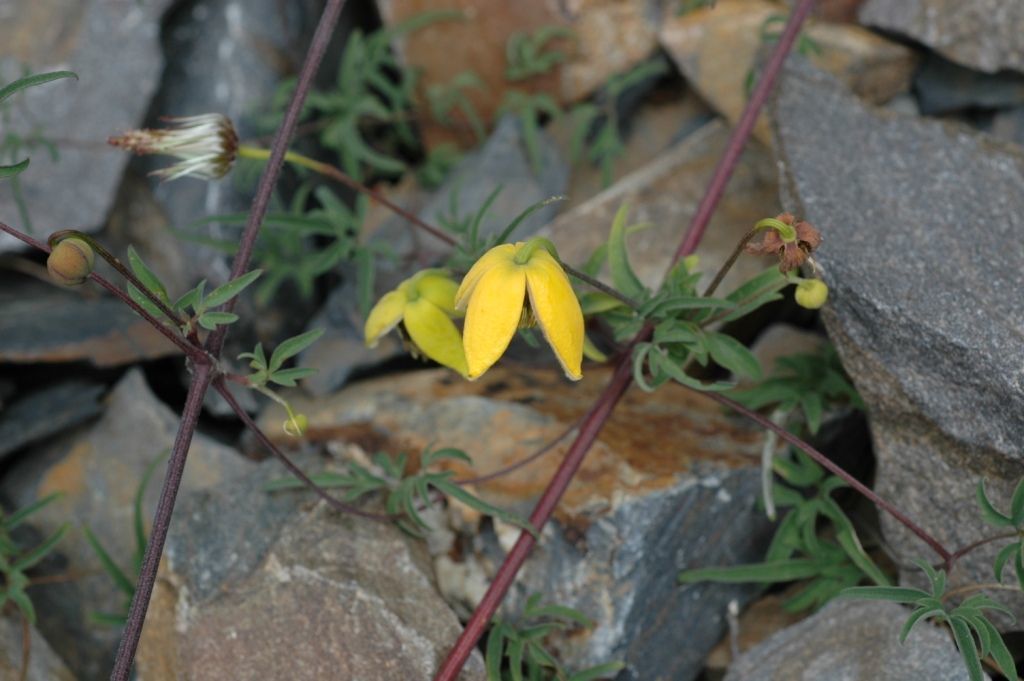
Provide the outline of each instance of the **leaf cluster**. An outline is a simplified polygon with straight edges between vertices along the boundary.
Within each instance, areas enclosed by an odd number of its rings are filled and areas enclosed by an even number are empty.
[[[373,469],[351,462],[346,462],[344,472],[326,472],[310,475],[311,479],[320,487],[343,489],[341,499],[348,504],[370,494],[377,493],[384,495],[386,511],[401,529],[414,536],[422,537],[431,527],[422,516],[423,510],[436,506],[437,495],[454,499],[480,512],[537,534],[529,522],[505,510],[490,504],[467,491],[454,481],[454,471],[428,471],[431,466],[445,459],[471,463],[470,457],[461,450],[453,448],[442,448],[434,450],[427,449],[421,454],[419,472],[407,474],[408,456],[403,453],[394,458],[380,451],[372,457]],[[307,488],[304,482],[290,476],[269,482],[264,490],[271,491]]]
[[[620,662],[604,663],[573,674],[566,672],[555,658],[544,646],[544,638],[557,631],[566,631],[575,628],[588,628],[593,626],[593,622],[581,612],[565,606],[540,603],[541,594],[533,594],[527,600],[521,617],[517,623],[510,623],[497,618],[490,629],[485,648],[485,664],[488,681],[592,681],[613,675],[625,666]]]
[[[253,352],[242,353],[237,357],[241,360],[250,359],[249,366],[255,371],[246,377],[251,385],[261,387],[271,383],[286,387],[295,387],[298,381],[315,373],[316,369],[299,367],[286,369],[282,368],[285,361],[297,355],[317,341],[324,333],[324,329],[315,329],[282,341],[275,349],[268,362],[261,343],[256,345]]]
[[[129,266],[134,274],[149,292],[174,312],[185,315],[186,319],[181,329],[182,333],[189,335],[195,331],[197,326],[211,331],[222,325],[230,325],[239,319],[238,314],[215,310],[238,295],[261,276],[262,270],[253,270],[206,293],[206,280],[202,280],[192,289],[172,302],[164,285],[157,275],[148,267],[132,246],[128,247]],[[133,284],[128,284],[127,291],[131,299],[153,316],[169,324],[173,323],[155,303]]]
[[[989,620],[985,611],[990,610],[1001,612],[1013,618],[1010,611],[983,593],[969,597],[955,607],[946,602],[946,574],[919,560],[918,565],[928,576],[930,591],[915,588],[883,586],[848,588],[840,595],[845,598],[888,601],[913,605],[913,609],[901,630],[899,640],[904,643],[915,625],[922,620],[933,620],[947,624],[953,632],[954,639],[972,681],[982,681],[984,677],[981,660],[991,654],[1003,674],[1013,681],[1017,679],[1016,668],[1013,657],[997,629]]]
[[[777,373],[754,387],[731,391],[728,395],[748,408],[759,409],[770,406],[775,410],[789,413],[799,408],[811,434],[817,433],[826,407],[832,404],[848,404],[863,411],[864,406],[860,396],[847,378],[834,347],[827,343],[817,352],[791,355],[777,359]]]
[[[1010,528],[1017,533],[1015,540],[1005,546],[998,552],[993,567],[996,580],[1001,582],[1003,572],[1007,564],[1012,560],[1018,583],[1024,592],[1024,477],[1018,483],[1012,496],[1009,515],[1005,515],[997,511],[988,497],[983,480],[979,482],[976,492],[976,496],[982,515],[986,522],[997,527]]]
[[[21,543],[12,537],[12,532],[27,519],[60,497],[60,493],[54,493],[10,514],[0,511],[0,575],[3,579],[3,584],[0,590],[0,609],[10,601],[16,606],[24,618],[31,624],[36,624],[36,613],[33,605],[25,590],[31,584],[26,572],[43,560],[54,548],[70,527],[67,523],[63,524],[47,538],[31,549],[24,548]]]
[[[455,127],[456,123],[452,113],[458,111],[470,127],[478,142],[482,142],[486,135],[485,125],[467,92],[471,90],[483,91],[487,87],[475,71],[467,70],[456,75],[447,83],[429,85],[425,93],[432,118],[445,127]]]
[[[864,550],[852,522],[831,495],[836,490],[847,484],[836,476],[828,476],[820,466],[800,451],[796,455],[792,460],[779,457],[774,462],[775,470],[787,484],[775,484],[774,495],[778,506],[790,509],[777,528],[763,562],[749,565],[685,570],[678,575],[679,582],[686,584],[707,581],[725,583],[752,583],[770,584],[803,580],[807,585],[784,604],[784,608],[794,612],[810,608],[819,608],[844,590],[868,579],[877,585],[888,586],[890,581]]]
[[[547,25],[539,28],[532,32],[518,32],[511,34],[506,43],[506,65],[505,78],[510,82],[522,81],[546,73],[569,58],[569,54],[551,44],[566,40],[575,40],[575,34],[565,26]]]
[[[116,563],[99,539],[87,525],[83,527],[87,540],[104,569],[124,595],[122,608],[117,612],[94,612],[90,614],[92,620],[101,624],[117,627],[125,624],[135,591],[135,585],[141,570],[148,539],[145,524],[143,503],[146,491],[160,463],[166,460],[170,450],[165,450],[147,465],[136,489],[133,505],[133,519],[132,528],[135,544],[133,556],[131,577]]]

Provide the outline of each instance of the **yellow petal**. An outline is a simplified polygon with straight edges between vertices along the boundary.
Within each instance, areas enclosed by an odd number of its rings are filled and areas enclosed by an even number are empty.
[[[365,342],[368,347],[375,347],[380,339],[398,325],[402,318],[407,301],[405,293],[399,289],[385,294],[371,310],[364,325],[364,334]]]
[[[507,348],[516,332],[523,307],[526,285],[526,274],[523,267],[514,264],[509,257],[493,263],[484,275],[478,277],[473,284],[464,326],[464,346],[468,368],[467,377],[472,380],[480,376],[497,361]]]
[[[567,376],[573,380],[580,380],[581,372],[584,338],[584,321],[579,302],[566,275],[557,262],[547,251],[538,249],[525,267],[530,303],[538,323]]]
[[[455,296],[458,286],[446,273],[430,273],[420,278],[416,284],[416,289],[421,295],[450,316],[456,316],[456,311],[454,305]]]
[[[421,298],[406,305],[404,319],[405,327],[411,339],[427,357],[466,376],[468,370],[461,335],[448,315],[425,297]]]
[[[465,310],[476,286],[481,278],[493,267],[499,263],[510,262],[516,251],[517,247],[511,244],[502,244],[491,249],[477,260],[463,279],[456,293],[454,303],[456,310]]]

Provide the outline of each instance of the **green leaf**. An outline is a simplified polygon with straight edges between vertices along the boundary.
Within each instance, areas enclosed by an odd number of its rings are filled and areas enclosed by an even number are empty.
[[[15,176],[26,170],[29,166],[30,160],[28,157],[23,160],[13,165],[0,165],[0,179],[2,179]]]
[[[460,449],[448,447],[435,450],[426,450],[421,456],[421,469],[425,469],[429,467],[437,461],[444,459],[449,459],[461,461],[472,465],[472,459],[467,453]]]
[[[899,642],[903,645],[916,624],[923,619],[946,614],[943,608],[918,608],[909,617],[901,629],[899,636]]]
[[[317,373],[317,369],[313,368],[303,367],[301,368],[293,368],[277,371],[270,375],[269,380],[274,383],[286,387],[296,387],[297,381],[308,377]]]
[[[205,299],[205,308],[216,308],[234,298],[261,276],[263,270],[255,269],[213,290]]]
[[[112,627],[122,627],[127,621],[127,615],[123,614],[100,612],[90,612],[89,619],[95,623],[100,625]]]
[[[312,330],[290,338],[284,341],[276,347],[271,357],[268,367],[271,373],[276,372],[286,360],[300,353],[319,339],[324,334],[324,329],[314,329]]]
[[[135,558],[135,566],[137,575],[141,570],[143,558],[148,540],[146,535],[145,526],[144,497],[151,480],[159,466],[169,455],[170,451],[166,449],[147,464],[136,490],[133,505],[133,524],[136,545]]]
[[[969,674],[970,681],[983,681],[984,675],[974,639],[965,621],[959,618],[950,618],[949,623],[954,635],[955,640]]]
[[[130,298],[138,305],[149,314],[158,320],[169,322],[166,316],[148,297],[132,284],[128,282],[126,290]]]
[[[3,527],[8,531],[12,530],[32,515],[51,503],[62,497],[64,493],[58,492],[54,492],[22,508],[6,517],[3,523]]]
[[[699,391],[718,392],[729,390],[735,387],[735,383],[729,382],[722,382],[704,383],[686,374],[679,365],[658,348],[649,354],[649,360],[651,364],[652,373],[659,373],[667,376],[683,385]]]
[[[431,484],[443,494],[454,498],[486,515],[498,518],[507,523],[512,524],[528,532],[539,540],[539,533],[530,522],[508,511],[492,505],[469,493],[462,487],[453,483],[447,478],[431,479]]]
[[[603,678],[612,677],[618,672],[625,668],[625,663],[620,661],[614,661],[595,666],[571,675],[567,681],[596,681]]]
[[[1021,478],[1016,487],[1011,500],[1011,510],[1010,517],[1013,524],[1018,527],[1024,524],[1024,478]]]
[[[203,314],[197,319],[200,326],[208,330],[213,330],[220,325],[228,325],[233,323],[240,319],[238,315],[230,312],[212,311]]]
[[[32,625],[36,624],[37,620],[35,609],[28,596],[22,589],[9,588],[6,595],[10,600],[16,604],[25,619]]]
[[[554,604],[548,604],[531,610],[530,615],[533,618],[545,618],[560,619],[572,622],[584,628],[588,628],[594,626],[594,622],[583,613],[575,609],[565,606]]]
[[[567,197],[560,195],[549,197],[533,204],[520,213],[498,236],[494,243],[500,244],[505,242],[522,222],[535,212],[553,203],[564,201]]]
[[[20,90],[39,85],[59,79],[70,78],[79,79],[76,73],[69,71],[57,71],[33,75],[22,78],[0,88],[0,103],[9,97]]]
[[[617,212],[612,225],[608,243],[608,265],[615,288],[628,297],[635,299],[642,299],[646,293],[646,289],[637,277],[630,264],[625,238],[627,229],[626,220],[629,210],[628,204],[623,203]]]
[[[719,583],[768,583],[787,582],[816,576],[821,571],[821,564],[818,560],[802,559],[793,559],[736,566],[696,569],[681,571],[677,578],[680,583],[686,584],[707,581]]]
[[[165,287],[159,278],[145,263],[135,250],[133,246],[129,245],[127,253],[130,268],[135,275],[146,288],[158,299],[162,302],[169,304],[169,298]],[[162,313],[158,316],[163,316]]]
[[[982,514],[983,519],[990,524],[999,527],[1005,527],[1014,526],[1010,518],[998,512],[991,503],[986,492],[984,479],[980,480],[976,489],[976,498]]]
[[[990,634],[991,644],[990,648],[992,656],[996,661],[1003,674],[1010,680],[1015,681],[1017,674],[1014,659],[1000,633],[992,623],[985,618],[982,618],[982,622]]]
[[[994,573],[997,581],[1002,581],[1002,575],[1005,565],[1009,558],[1016,552],[1021,552],[1022,543],[1018,541],[1010,544],[1002,548],[997,555],[994,562]]]
[[[625,304],[617,298],[606,293],[598,291],[592,291],[583,294],[580,298],[580,304],[584,316],[589,316],[609,311],[616,308],[625,307]]]
[[[485,651],[485,662],[487,677],[488,681],[502,681],[501,672],[505,642],[505,625],[499,621],[495,623],[492,627],[487,640]]]
[[[207,280],[203,279],[195,287],[181,296],[174,304],[173,309],[178,310],[183,310],[190,306],[196,311],[203,303],[203,299]]]
[[[717,363],[724,368],[729,369],[732,373],[749,377],[755,379],[761,379],[761,368],[758,360],[748,348],[731,336],[716,332],[709,332],[705,338],[706,346],[712,358]]]
[[[133,596],[135,592],[135,584],[115,562],[92,531],[88,526],[83,526],[83,528],[87,541],[95,552],[102,566],[115,583],[117,587],[129,597]]]
[[[919,599],[931,597],[928,593],[916,588],[869,586],[865,587],[853,587],[843,590],[838,597],[860,600],[879,600],[903,603],[916,603]]]
[[[518,638],[510,639],[506,649],[506,653],[509,661],[509,667],[512,681],[523,681],[522,667],[525,642]]]
[[[13,570],[22,572],[31,568],[48,555],[53,549],[70,527],[66,522],[58,528],[53,534],[33,549],[16,561],[13,565]]]

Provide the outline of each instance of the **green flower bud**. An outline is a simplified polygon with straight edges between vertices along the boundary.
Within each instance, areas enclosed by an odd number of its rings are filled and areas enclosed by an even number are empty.
[[[85,241],[79,238],[72,237],[60,241],[53,248],[47,260],[47,268],[51,277],[55,282],[64,286],[77,286],[84,283],[93,270],[95,257],[92,247]]]
[[[795,293],[795,299],[797,304],[808,309],[818,309],[822,307],[827,300],[829,291],[826,283],[819,279],[804,279],[797,286]]]

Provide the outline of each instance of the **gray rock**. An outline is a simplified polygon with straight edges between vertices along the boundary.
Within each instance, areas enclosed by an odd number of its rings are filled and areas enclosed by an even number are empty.
[[[986,108],[1007,108],[1024,104],[1024,74],[1012,71],[1001,71],[995,74],[982,73],[956,64],[931,53],[924,60],[913,80],[921,113],[925,115],[935,115],[977,107]]]
[[[859,16],[861,22],[870,26],[902,34],[921,42],[952,60],[967,66],[989,73],[1004,69],[1024,70],[1024,6],[1016,0],[973,0],[967,3],[956,0],[867,0],[862,7]]]
[[[109,395],[105,416],[92,426],[69,433],[16,464],[2,481],[0,493],[17,508],[56,491],[63,496],[32,516],[30,525],[47,535],[66,522],[91,528],[113,559],[129,574],[135,543],[133,530],[134,499],[144,470],[172,444],[179,419],[149,391],[141,371],[132,369]],[[57,547],[64,560],[60,570],[83,576],[75,580],[36,587],[30,592],[39,614],[39,628],[83,679],[105,679],[118,637],[117,630],[95,624],[90,618],[92,612],[116,612],[123,606],[124,596],[104,570],[82,531],[70,531]],[[209,488],[241,474],[253,465],[236,452],[197,433],[193,441],[183,482],[182,490]],[[144,516],[147,526],[153,515],[166,466],[160,463],[144,497]]]
[[[15,363],[52,363],[87,361],[98,367],[110,367],[177,354],[179,349],[120,301],[110,296],[95,296],[96,288],[90,283],[81,289],[72,291],[34,281],[20,280],[0,287],[0,362]]]
[[[458,620],[436,592],[426,548],[390,524],[335,513],[322,504],[311,505],[303,492],[268,493],[262,489],[266,480],[284,475],[278,462],[267,462],[246,479],[182,499],[181,522],[173,529],[138,660],[141,681],[175,678],[218,678],[276,680],[335,678],[372,681],[429,679],[460,630]],[[474,653],[460,678],[467,681],[485,678],[480,653]]]
[[[821,679],[832,681],[968,681],[969,675],[947,632],[929,623],[919,622],[903,646],[899,642],[900,630],[910,611],[895,603],[834,600],[816,614],[775,634],[737,659],[729,669],[724,681],[809,681]]]
[[[785,207],[815,224],[825,239],[818,256],[832,293],[823,313],[830,335],[868,408],[877,459],[876,489],[952,551],[995,531],[981,520],[975,501],[975,486],[984,478],[997,505],[1007,505],[1014,485],[1024,474],[1024,325],[1024,259],[1019,244],[1024,227],[1024,208],[1019,199],[1024,181],[1024,157],[1019,148],[960,127],[869,110],[831,79],[797,60],[782,79],[774,112]],[[899,562],[935,558],[928,548],[886,514],[882,513],[883,531]],[[992,559],[1000,546],[997,542],[960,560],[952,581],[990,582]],[[1024,597],[1001,591],[996,598],[1024,614]]]
[[[579,609],[599,624],[586,635],[557,636],[555,642],[566,665],[573,670],[618,659],[627,663],[618,680],[689,681],[700,676],[706,656],[723,635],[729,601],[744,604],[760,592],[759,585],[698,584],[680,587],[676,578],[680,569],[749,563],[762,560],[769,538],[769,524],[755,503],[759,495],[759,471],[753,466],[736,470],[718,466],[697,466],[681,471],[672,485],[662,490],[622,495],[611,509],[597,509],[567,523],[555,523],[533,554],[516,582],[508,606],[519,609],[531,593],[543,593],[546,601]]]
[[[127,3],[117,0],[13,0],[0,9],[4,16],[0,24],[0,44],[4,44],[4,55],[0,59],[0,82],[6,83],[24,74],[24,66],[34,73],[67,69],[78,73],[80,81],[59,81],[20,92],[11,113],[12,128],[4,131],[28,138],[36,133],[55,142],[60,156],[55,160],[42,145],[18,156],[31,155],[31,167],[18,178],[35,235],[42,236],[61,229],[77,228],[92,232],[100,227],[109,211],[128,156],[105,145],[108,136],[141,124],[164,65],[159,42],[161,17],[173,0],[151,0]],[[0,214],[8,224],[27,230],[18,208],[12,182],[0,182]],[[5,234],[0,236],[0,252],[22,249],[24,245]]]
[[[104,390],[101,384],[73,381],[50,386],[22,397],[10,405],[0,409],[0,459],[27,445],[78,425],[102,413],[102,408],[98,401]]]
[[[25,681],[75,681],[75,675],[71,673],[60,658],[39,633],[34,626],[29,626],[27,630],[23,629],[23,623],[19,615],[6,615],[0,619],[0,679],[17,679]],[[23,655],[23,637],[26,630],[30,638],[29,648],[30,652],[28,668],[25,676],[21,676]]]

